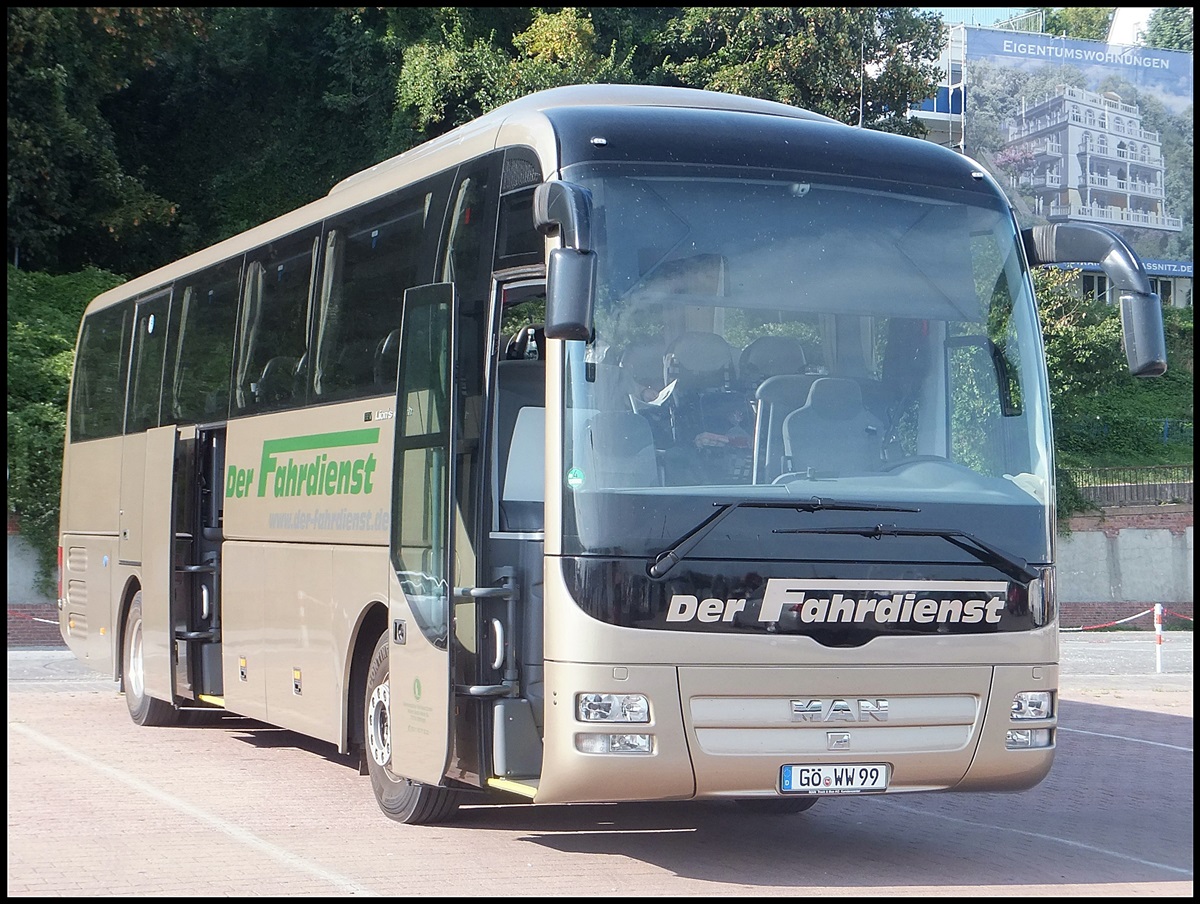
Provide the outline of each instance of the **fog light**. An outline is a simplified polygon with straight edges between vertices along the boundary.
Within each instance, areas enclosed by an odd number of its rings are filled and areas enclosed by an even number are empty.
[[[1016,720],[1039,720],[1051,718],[1052,714],[1052,694],[1048,691],[1034,691],[1032,692],[1018,692],[1014,697],[1011,710],[1011,719]]]
[[[634,694],[582,693],[576,697],[576,711],[578,720],[586,722],[618,722],[643,723],[650,722],[648,700],[644,695]]]
[[[652,752],[652,736],[648,734],[581,734],[575,736],[576,747],[580,752],[596,754],[648,754]]]
[[[1050,746],[1051,733],[1050,729],[1011,729],[1006,732],[1006,749],[1014,749],[1046,748]]]

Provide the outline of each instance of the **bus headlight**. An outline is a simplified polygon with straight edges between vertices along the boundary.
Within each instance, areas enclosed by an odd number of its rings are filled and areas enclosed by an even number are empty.
[[[1022,749],[1045,748],[1050,746],[1051,732],[1049,728],[1044,729],[1011,729],[1006,733],[1006,749]]]
[[[588,722],[611,722],[646,723],[650,721],[648,700],[644,695],[634,694],[583,693],[576,696],[576,716],[579,721]]]
[[[1011,710],[1011,718],[1015,721],[1048,719],[1052,717],[1052,695],[1050,691],[1032,691],[1028,692],[1018,692],[1014,697]]]
[[[652,736],[648,734],[588,734],[580,733],[575,735],[575,746],[580,752],[595,754],[652,754]]]

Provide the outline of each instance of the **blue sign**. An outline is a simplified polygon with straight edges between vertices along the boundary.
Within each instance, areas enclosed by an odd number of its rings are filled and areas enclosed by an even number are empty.
[[[963,128],[965,152],[991,171],[1010,196],[1021,226],[1071,222],[1103,226],[1119,233],[1142,258],[1147,274],[1159,278],[1193,278],[1193,240],[1189,198],[1180,197],[1175,187],[1191,185],[1194,165],[1192,148],[1193,54],[1185,52],[1073,39],[993,28],[966,27],[963,77],[966,93]]]

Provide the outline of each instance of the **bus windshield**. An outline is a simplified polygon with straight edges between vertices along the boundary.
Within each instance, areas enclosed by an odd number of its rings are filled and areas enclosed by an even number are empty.
[[[973,522],[982,506],[1007,506],[1039,540],[1021,550],[1033,562],[1048,557],[1046,519],[1052,485],[1049,414],[1039,327],[1014,219],[1002,195],[985,179],[955,189],[824,174],[676,165],[586,164],[570,167],[564,176],[592,192],[598,267],[593,341],[568,343],[564,379],[564,553],[650,556],[712,514],[713,504],[826,499],[915,510],[959,506]],[[774,557],[758,536],[752,555]]]

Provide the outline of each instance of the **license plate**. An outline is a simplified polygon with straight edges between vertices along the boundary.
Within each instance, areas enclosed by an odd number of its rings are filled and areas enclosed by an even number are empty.
[[[784,765],[781,771],[780,792],[791,794],[840,794],[885,791],[888,785],[888,766],[884,764],[811,764],[807,765]]]

